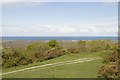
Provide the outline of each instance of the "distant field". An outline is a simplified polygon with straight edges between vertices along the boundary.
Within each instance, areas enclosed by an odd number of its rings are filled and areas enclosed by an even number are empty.
[[[38,68],[30,70],[18,72],[5,75],[3,75],[3,78],[96,78],[98,75],[98,71],[100,67],[103,63],[102,64],[102,59],[98,59],[96,60],[95,60],[87,62],[80,63],[70,64],[66,64],[59,66],[50,67],[50,66],[42,68]],[[7,69],[3,69],[3,73],[12,71],[31,67],[33,66],[37,66],[40,65],[53,63],[58,62],[67,61],[79,59],[86,58],[91,58],[100,57],[100,56],[105,54],[107,52],[102,51],[104,52],[85,53],[73,54],[67,54],[60,57],[45,61],[33,64],[30,64],[26,66],[15,67]]]

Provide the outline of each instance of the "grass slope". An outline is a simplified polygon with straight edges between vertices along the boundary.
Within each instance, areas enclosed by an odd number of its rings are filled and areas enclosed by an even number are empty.
[[[25,71],[19,72],[14,73],[1,76],[4,78],[95,78],[97,77],[99,68],[102,64],[102,60],[95,60],[93,61],[81,63],[71,64],[61,65],[63,66],[49,67],[39,68],[37,69]],[[29,67],[34,66],[35,66],[51,63],[66,61],[79,59],[82,58],[86,58],[98,57],[103,54],[102,53],[104,54],[104,52],[96,52],[94,53],[88,53],[72,54],[67,54],[60,57],[54,59],[48,60],[41,62],[32,64],[25,66],[15,67],[7,69],[3,69],[3,72],[6,72],[20,69]]]

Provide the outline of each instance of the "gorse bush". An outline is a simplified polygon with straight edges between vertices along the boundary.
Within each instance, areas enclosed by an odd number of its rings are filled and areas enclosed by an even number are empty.
[[[47,51],[45,55],[45,59],[50,59],[61,56],[61,55],[65,54],[63,50],[62,52],[62,49],[52,48],[52,49]]]
[[[79,41],[78,42],[78,46],[80,51],[86,51],[86,41],[81,40]]]
[[[15,66],[26,65],[32,63],[40,62],[45,60],[50,59],[61,56],[61,55],[65,54],[65,52],[63,48],[62,49],[62,45],[61,47],[58,42],[54,40],[52,40],[48,42],[38,41],[33,42],[27,46],[27,48],[21,52],[21,49],[20,51],[16,49],[9,48],[5,48],[1,51],[4,51],[1,53],[3,53],[2,57],[3,59],[2,66],[5,68],[13,67]]]
[[[88,51],[95,52],[105,50],[110,50],[111,49],[110,46],[112,46],[114,43],[110,40],[95,40],[87,42],[87,46],[86,44]]]
[[[117,62],[112,62],[112,63],[104,65],[100,68],[99,75],[100,76],[104,78],[109,79],[118,78],[118,69]]]
[[[63,48],[56,40],[52,40],[48,42],[49,46],[51,49],[47,50],[48,51],[44,54],[45,58],[46,59],[50,59],[63,55],[65,53],[62,53]]]
[[[25,50],[23,54],[27,54],[25,55],[26,57],[30,62],[31,63],[39,62],[44,60],[44,55],[46,52],[46,51],[50,49],[50,48],[47,43],[43,42],[33,42],[32,44],[28,45],[26,52]]]
[[[49,50],[50,48],[47,42],[45,42],[39,41],[41,42],[38,41],[36,42],[34,42],[28,45],[27,48],[28,51],[33,51],[37,50],[42,51]]]
[[[107,54],[104,58],[103,56],[104,62],[105,62],[107,63],[102,66],[101,67],[99,71],[99,77],[103,77],[109,80],[110,79],[120,78],[120,70],[119,72],[120,58],[118,56],[119,52],[118,54],[118,49],[116,48],[115,47],[113,51],[110,52],[112,53]]]
[[[2,58],[2,63],[3,67],[7,67],[10,68],[8,67],[18,66],[19,65],[19,61],[20,61],[22,57],[20,53],[16,50],[11,49],[9,48],[5,48],[7,49],[3,49],[2,52],[3,53],[2,56],[3,60]]]
[[[115,47],[114,46],[113,43],[109,40],[106,41],[102,40],[85,41],[84,40],[76,41],[59,41],[59,42],[56,40],[50,40],[49,42],[47,41],[33,41],[29,42],[31,41],[26,42],[25,41],[19,42],[21,41],[13,42],[13,41],[9,43],[7,42],[6,44],[4,41],[4,44],[2,52],[2,59],[3,57],[2,64],[3,68],[7,68],[17,66],[23,65],[27,65],[33,63],[39,62],[50,59],[58,57],[68,53],[75,54],[77,53],[78,54],[81,52],[89,51],[90,52],[94,52],[99,51],[112,49],[111,46]],[[111,56],[109,55],[111,59],[106,59],[107,61],[110,60],[110,61],[112,60],[117,61],[113,58],[117,55]],[[7,47],[7,43],[9,44],[8,49]],[[26,43],[27,44],[24,44],[25,42]],[[15,46],[16,44],[16,48]],[[17,43],[18,42],[20,43]],[[24,43],[22,43],[23,42],[24,42]],[[10,45],[11,44],[13,45]],[[23,45],[23,48],[22,46]]]
[[[69,45],[67,48],[69,52],[70,53],[74,53],[72,54],[76,53],[79,53],[80,51],[80,50],[77,44],[71,44],[73,45]]]
[[[107,63],[112,62],[116,62],[118,59],[118,52],[116,51],[111,51],[111,52],[103,57],[104,61],[105,62],[109,62]]]
[[[52,40],[50,41],[49,42],[49,46],[53,48],[57,46],[59,46],[57,40]]]

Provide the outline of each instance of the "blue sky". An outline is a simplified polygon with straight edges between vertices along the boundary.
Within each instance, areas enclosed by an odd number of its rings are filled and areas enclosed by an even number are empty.
[[[30,2],[14,2],[9,3],[4,3],[2,7],[2,20],[3,24],[1,24],[3,28],[3,36],[107,36],[112,36],[117,35],[117,27],[118,7],[117,3],[109,2],[34,2],[36,3]]]

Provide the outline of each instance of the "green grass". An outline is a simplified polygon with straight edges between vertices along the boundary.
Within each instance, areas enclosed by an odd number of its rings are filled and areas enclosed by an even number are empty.
[[[73,64],[67,64],[59,66],[53,67],[47,67],[35,69],[31,71],[31,70],[19,72],[14,73],[5,75],[3,75],[3,78],[54,78],[52,77],[57,78],[95,78],[97,77],[99,68],[102,64],[102,60],[100,59],[101,60],[96,60],[88,62],[79,63]],[[36,63],[27,65],[26,66],[12,67],[14,68],[3,69],[3,72],[6,72],[20,69],[29,67],[41,65],[51,63],[66,61],[79,59],[82,58],[87,58],[98,57],[102,55],[105,55],[103,54],[107,52],[98,52],[92,53],[88,52],[88,53],[71,54],[68,54],[61,56],[60,57],[49,60],[48,60],[41,62]]]
[[[31,70],[20,72],[15,73],[2,76],[5,78],[14,78],[12,77],[17,78],[97,78],[98,74],[98,70],[101,65],[102,65],[101,60],[96,60],[94,61],[81,63],[73,64],[69,64],[60,66],[52,67],[47,67],[40,69],[42,68],[35,69],[31,71]]]

